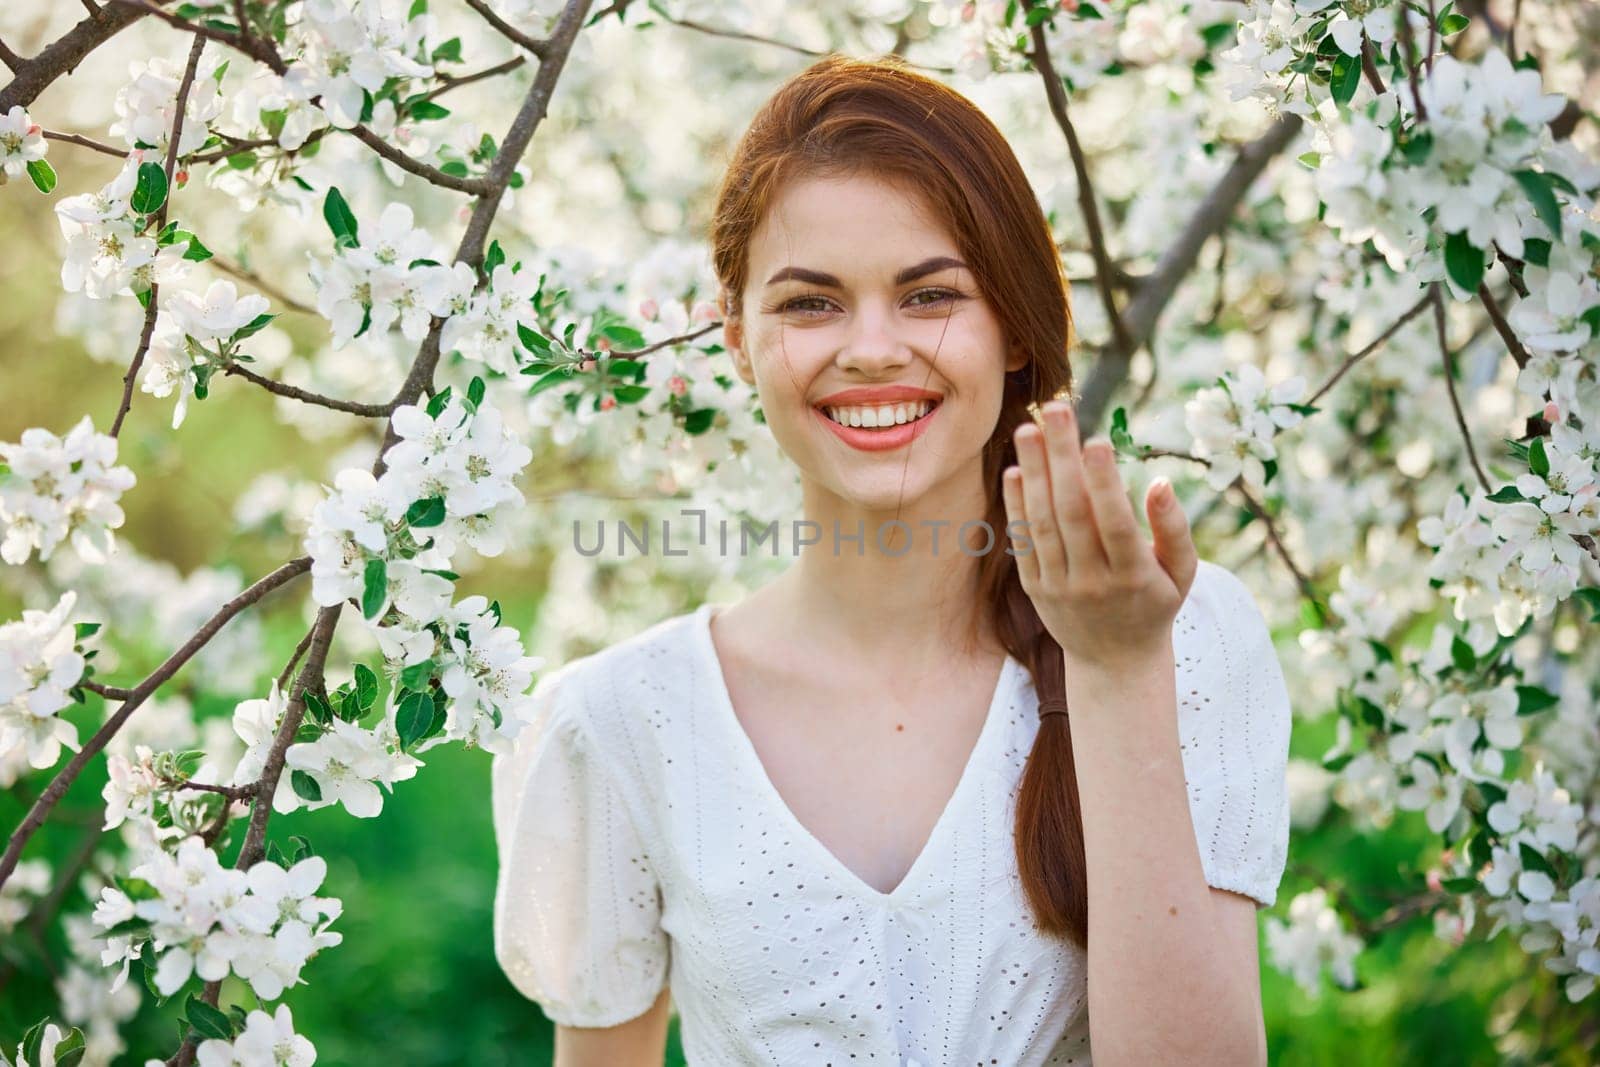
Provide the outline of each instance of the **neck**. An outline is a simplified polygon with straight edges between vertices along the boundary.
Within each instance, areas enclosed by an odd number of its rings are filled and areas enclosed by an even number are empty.
[[[961,551],[961,525],[987,517],[980,459],[959,474],[915,500],[880,508],[845,499],[807,480],[804,487],[805,518],[815,524],[808,534],[819,538],[780,579],[793,609],[791,615],[819,645],[851,650],[852,654],[935,666],[948,661],[953,649],[967,655],[996,644],[986,605],[980,604],[976,584],[986,535],[977,524],[967,531],[967,551]],[[1005,550],[1004,530],[997,528],[990,552]]]

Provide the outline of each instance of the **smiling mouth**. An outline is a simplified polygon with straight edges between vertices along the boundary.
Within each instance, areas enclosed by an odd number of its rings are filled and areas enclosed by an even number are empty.
[[[820,406],[819,410],[831,421],[842,426],[867,430],[886,429],[917,422],[925,418],[940,406],[940,401],[922,400],[880,405],[858,405]]]

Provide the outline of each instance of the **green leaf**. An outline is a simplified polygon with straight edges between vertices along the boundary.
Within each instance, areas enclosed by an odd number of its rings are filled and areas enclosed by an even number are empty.
[[[524,346],[532,352],[541,355],[548,355],[552,350],[549,340],[542,335],[519,322],[517,328],[519,338]]]
[[[40,192],[47,194],[53,191],[57,183],[57,176],[51,165],[44,158],[27,162],[26,169],[28,174],[33,183]]]
[[[1515,687],[1519,699],[1517,711],[1518,716],[1532,715],[1545,710],[1559,703],[1559,696],[1539,686],[1519,685]]]
[[[1551,242],[1537,238],[1524,238],[1524,260],[1528,263],[1542,267],[1547,266]]]
[[[634,403],[639,401],[649,394],[650,386],[634,385],[624,385],[613,388],[612,393],[616,400],[621,404]]]
[[[430,101],[424,100],[412,105],[410,109],[410,116],[417,121],[431,121],[443,119],[449,116],[451,112],[442,106]]]
[[[482,378],[475,376],[468,385],[468,398],[474,410],[482,404],[486,390],[486,384]]]
[[[1480,888],[1480,883],[1475,879],[1467,877],[1442,879],[1439,884],[1445,889],[1454,893],[1474,893]]]
[[[1333,61],[1330,78],[1330,91],[1333,98],[1339,105],[1348,105],[1355,94],[1361,75],[1359,59],[1345,54],[1341,52]]]
[[[1433,138],[1431,130],[1424,129],[1413,133],[1404,140],[1401,145],[1401,151],[1408,164],[1412,166],[1420,166],[1425,163],[1429,156],[1433,145]]]
[[[428,8],[428,0],[413,0],[407,16],[407,21],[410,21],[427,12]]]
[[[421,689],[432,676],[436,668],[435,660],[430,658],[419,663],[411,665],[403,669],[400,675],[400,684],[407,689]]]
[[[1478,663],[1472,647],[1458,635],[1452,637],[1451,650],[1452,661],[1457,669],[1464,672],[1472,672]]]
[[[618,323],[606,326],[601,332],[607,338],[630,349],[636,349],[643,348],[646,343],[644,336],[636,329]]]
[[[333,716],[332,710],[325,698],[321,694],[307,689],[304,693],[304,700],[305,708],[315,722],[325,725],[331,723]]]
[[[1523,502],[1527,500],[1513,484],[1506,484],[1485,498],[1491,502],[1502,503]]]
[[[323,214],[336,240],[336,247],[359,247],[357,220],[337,187],[330,187],[323,205]]]
[[[303,770],[295,769],[291,771],[291,783],[294,793],[307,801],[316,802],[322,799],[320,786],[315,778]]]
[[[379,686],[378,679],[374,671],[364,663],[357,663],[354,668],[355,690],[359,707],[364,712],[371,708],[376,699]]]
[[[433,697],[425,692],[411,692],[404,698],[396,712],[396,729],[402,750],[408,749],[425,735],[432,724],[436,709]]]
[[[469,173],[469,168],[465,162],[458,160],[450,160],[440,165],[439,170],[444,173],[455,177],[466,178]]]
[[[57,1044],[55,1051],[55,1067],[78,1067],[86,1053],[86,1042],[82,1031],[77,1027],[72,1027]]]
[[[529,388],[526,395],[531,397],[547,389],[570,380],[574,376],[571,368],[565,366],[549,372],[536,380]]]
[[[1297,157],[1297,161],[1304,165],[1310,169],[1317,169],[1320,163],[1321,157],[1319,153],[1313,151],[1304,153]]]
[[[1600,623],[1600,588],[1592,587],[1583,587],[1575,590],[1573,594],[1573,598],[1588,607],[1593,614],[1588,622]]]
[[[152,162],[145,162],[139,167],[134,191],[130,200],[130,206],[135,212],[148,215],[157,212],[166,200],[168,189],[168,181],[162,165]]]
[[[440,525],[446,516],[445,498],[434,496],[415,501],[406,513],[406,521],[409,526],[416,528],[426,528]]]
[[[684,429],[686,433],[693,435],[699,435],[711,428],[719,409],[712,407],[707,407],[688,412],[684,417]]]
[[[454,37],[437,46],[431,54],[431,63],[436,64],[443,62],[451,62],[458,63],[462,61],[461,48],[461,41],[459,37]]]
[[[1448,274],[1461,290],[1471,293],[1478,289],[1484,273],[1484,254],[1471,244],[1464,231],[1448,235],[1445,246],[1445,261]]]
[[[1539,216],[1551,230],[1557,240],[1561,240],[1562,230],[1561,210],[1547,174],[1527,169],[1520,169],[1512,173],[1527,196]]]
[[[270,313],[263,313],[235,332],[230,341],[237,342],[256,334],[275,319],[278,315]]]
[[[386,564],[382,557],[368,559],[364,571],[364,584],[362,600],[362,609],[364,617],[370,619],[375,617],[384,605],[387,591]]]
[[[1536,437],[1529,443],[1528,454],[1529,469],[1532,473],[1541,477],[1548,475],[1550,467],[1549,462],[1545,449],[1543,437]]]
[[[85,638],[91,636],[100,630],[103,624],[98,622],[82,622],[74,624],[76,639],[80,641]]]
[[[1470,23],[1470,18],[1458,13],[1451,13],[1443,17],[1439,23],[1439,29],[1442,36],[1450,36],[1466,28]]]
[[[1558,877],[1557,873],[1547,860],[1545,856],[1526,842],[1519,842],[1519,847],[1523,869],[1539,871],[1546,874],[1554,880]]]
[[[430,418],[437,419],[448,404],[451,396],[451,387],[447,386],[432,397],[425,409]]]
[[[491,242],[485,257],[483,270],[486,276],[493,274],[494,270],[505,262],[504,252],[497,240]]]
[[[230,1020],[226,1014],[191,993],[187,1001],[185,1015],[186,1019],[201,1037],[231,1040],[234,1034]]]
[[[1327,770],[1334,773],[1339,771],[1353,759],[1355,754],[1346,752],[1332,758],[1324,760],[1321,765]]]

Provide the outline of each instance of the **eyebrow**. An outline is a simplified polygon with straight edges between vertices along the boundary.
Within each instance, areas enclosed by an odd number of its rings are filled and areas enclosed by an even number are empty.
[[[951,268],[968,268],[962,260],[947,256],[935,256],[900,271],[894,278],[894,285],[903,285],[938,271]],[[843,288],[840,280],[831,274],[796,266],[781,268],[765,283],[769,286],[791,279],[821,286]]]

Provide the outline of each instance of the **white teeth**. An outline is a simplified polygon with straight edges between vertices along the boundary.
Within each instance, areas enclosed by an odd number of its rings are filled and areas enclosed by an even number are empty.
[[[889,405],[842,407],[827,407],[822,410],[832,420],[843,425],[854,427],[874,428],[887,427],[914,421],[923,417],[934,407],[933,402],[926,400]]]

